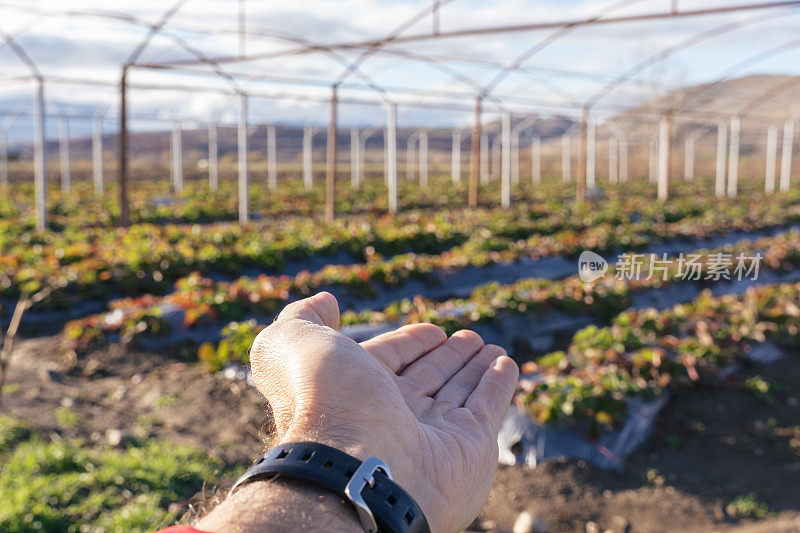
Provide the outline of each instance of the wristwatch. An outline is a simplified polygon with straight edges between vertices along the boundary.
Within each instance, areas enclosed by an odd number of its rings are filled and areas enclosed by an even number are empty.
[[[430,533],[429,525],[422,511],[410,495],[392,479],[388,466],[381,460],[372,456],[362,462],[346,453],[332,447],[312,442],[295,442],[279,445],[264,453],[233,485],[230,494],[243,484],[280,475],[297,478],[325,488],[346,499],[354,505],[362,525],[368,533]]]

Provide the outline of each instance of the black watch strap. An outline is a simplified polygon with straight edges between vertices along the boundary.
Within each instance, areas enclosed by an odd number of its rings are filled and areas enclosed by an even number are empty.
[[[272,477],[281,474],[301,479],[328,489],[353,503],[365,528],[368,532],[375,524],[378,532],[395,533],[429,533],[429,526],[422,511],[410,495],[392,480],[388,467],[379,459],[372,457],[363,462],[339,450],[322,444],[310,442],[298,442],[279,445],[264,453],[249,470],[236,481],[231,492],[246,482]]]

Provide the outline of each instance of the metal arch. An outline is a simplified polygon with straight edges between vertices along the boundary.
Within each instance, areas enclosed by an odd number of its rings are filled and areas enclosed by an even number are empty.
[[[721,25],[695,35],[677,44],[662,50],[640,62],[620,75],[586,100],[584,107],[589,111],[596,103],[636,75],[651,66],[663,61],[676,53],[706,40],[737,29],[750,23],[757,23],[778,16],[772,13],[766,16],[758,16],[744,21],[740,20]]]
[[[337,86],[347,79],[350,73],[378,50],[387,44],[396,40],[404,31],[423,19],[430,13],[435,19],[439,10],[444,6],[455,0],[438,0],[430,7],[426,8],[417,14],[401,24],[386,37],[370,46],[358,56],[354,62],[353,62],[334,80],[333,85]]]
[[[18,57],[28,68],[36,79],[41,80],[44,78],[36,63],[31,58],[20,44],[16,40],[13,36],[7,33],[0,27],[0,38]]]
[[[417,34],[395,37],[391,42],[396,43],[409,43],[450,38],[554,29],[567,25],[578,26],[599,25],[696,17],[738,12],[761,10],[770,8],[793,7],[800,7],[800,0],[782,0],[784,1],[761,2],[738,5],[690,10],[672,11],[594,19],[581,19],[565,21],[544,22],[465,29],[433,34]],[[212,59],[220,64],[308,54],[320,51],[324,48],[337,50],[369,48],[376,45],[383,44],[384,40],[371,40],[346,42],[324,45],[317,45],[274,52],[269,52],[242,57],[236,56],[221,56]],[[194,62],[175,61],[161,64],[161,66],[189,65]]]
[[[537,43],[500,70],[490,82],[483,87],[481,91],[481,96],[487,96],[510,74],[516,70],[535,55],[562,37],[566,35],[578,27],[577,25],[567,23],[549,36]],[[601,10],[587,20],[600,21],[605,15],[610,14],[619,9],[636,3],[643,0],[618,0],[617,2]]]

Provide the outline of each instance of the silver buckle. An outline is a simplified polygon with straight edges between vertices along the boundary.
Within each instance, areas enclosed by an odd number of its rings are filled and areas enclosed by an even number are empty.
[[[374,487],[374,473],[381,470],[392,481],[392,477],[387,465],[380,459],[376,457],[370,457],[365,460],[362,463],[354,473],[345,487],[345,493],[350,502],[355,506],[363,527],[369,533],[377,533],[378,529],[373,513],[367,505],[361,494],[366,486]]]

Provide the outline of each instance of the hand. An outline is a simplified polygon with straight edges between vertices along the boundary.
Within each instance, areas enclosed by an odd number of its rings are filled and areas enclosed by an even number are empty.
[[[328,293],[322,293],[289,305],[272,325],[263,330],[254,342],[250,356],[254,381],[271,405],[280,442],[310,440],[334,446],[362,460],[372,455],[385,460],[396,482],[409,492],[421,507],[434,533],[462,530],[474,519],[487,499],[497,464],[497,435],[517,382],[518,368],[501,347],[484,344],[478,333],[462,330],[447,339],[442,329],[430,324],[409,325],[359,344],[336,330],[339,320],[338,302]]]

